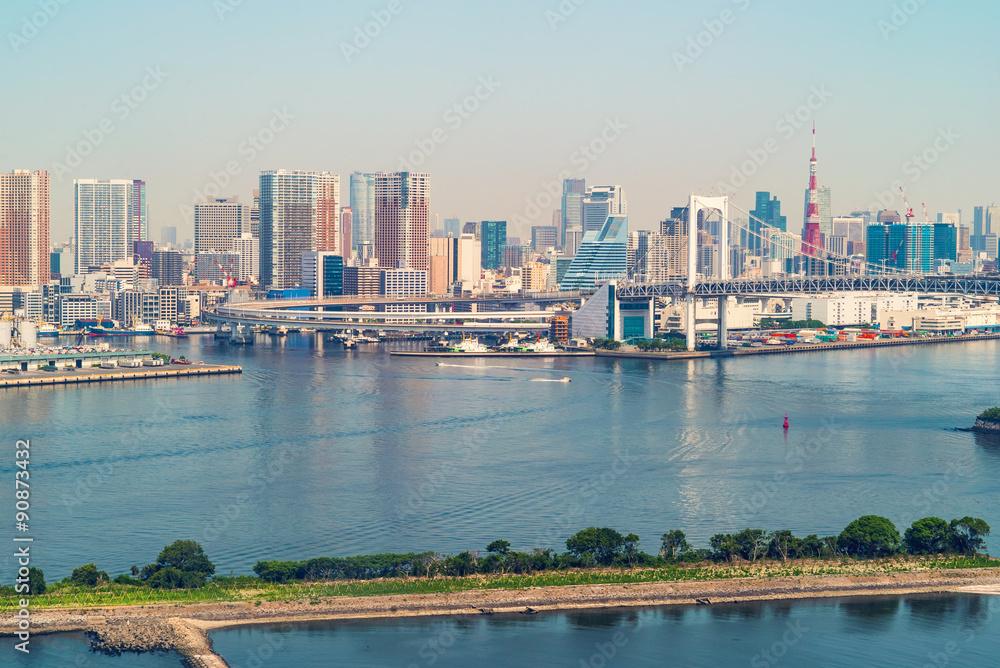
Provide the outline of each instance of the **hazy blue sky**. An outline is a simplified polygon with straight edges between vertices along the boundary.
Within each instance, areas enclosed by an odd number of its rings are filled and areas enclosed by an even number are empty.
[[[411,165],[432,174],[432,212],[465,220],[499,219],[549,225],[552,211],[542,184],[558,181],[564,171],[595,184],[620,183],[628,193],[631,228],[651,228],[693,191],[708,194],[726,182],[738,205],[749,210],[755,189],[770,190],[782,200],[791,230],[799,231],[813,118],[818,123],[820,184],[831,186],[835,214],[868,207],[895,181],[904,183],[914,208],[925,202],[932,213],[961,209],[970,221],[973,207],[999,198],[996,175],[1000,2],[715,0],[710,2],[578,0],[494,3],[422,0],[348,2],[236,0],[112,1],[6,0],[0,5],[3,139],[0,143],[0,169],[48,169],[52,174],[53,241],[72,233],[72,178],[142,178],[147,181],[152,239],[163,225],[179,225],[181,237],[194,233],[184,209],[199,194],[213,194],[211,172],[238,171],[222,192],[248,200],[261,168],[327,170],[342,174],[344,202],[350,171],[394,170],[423,143]],[[374,14],[383,20],[368,44],[356,39]],[[591,143],[599,151],[588,157],[577,151]],[[782,118],[799,111],[799,129]],[[81,142],[88,156],[67,156]],[[925,152],[929,165],[911,162]]]

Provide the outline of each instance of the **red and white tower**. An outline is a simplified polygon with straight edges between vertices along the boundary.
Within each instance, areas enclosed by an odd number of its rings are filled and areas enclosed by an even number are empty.
[[[801,254],[810,257],[817,257],[822,249],[822,240],[820,228],[820,217],[818,205],[817,175],[816,140],[815,123],[813,129],[813,137],[812,156],[810,162],[809,203],[803,232]]]

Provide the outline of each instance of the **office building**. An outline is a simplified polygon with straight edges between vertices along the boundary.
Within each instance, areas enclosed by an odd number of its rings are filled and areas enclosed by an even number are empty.
[[[443,232],[443,236],[447,237],[449,235],[457,238],[461,233],[461,221],[457,218],[444,218]]]
[[[48,171],[15,170],[10,173],[0,173],[0,286],[39,287],[48,283],[50,276],[50,180]]]
[[[74,179],[74,235],[76,251],[76,273],[86,273],[89,267],[109,265],[118,261],[131,258],[132,242],[145,239],[146,223],[145,182],[134,180],[116,180]]]
[[[302,287],[309,290],[312,297],[319,297],[340,296],[344,294],[344,258],[333,251],[309,251],[302,254]]]
[[[349,258],[352,256],[353,246],[353,211],[351,207],[342,207],[341,214],[340,239],[338,249],[341,253],[342,257]]]
[[[544,252],[550,248],[558,248],[560,244],[558,242],[558,226],[531,226],[531,247],[534,252]]]
[[[595,289],[599,282],[626,277],[627,257],[628,219],[626,215],[618,216],[608,216],[603,227],[599,230],[586,232],[578,250],[561,284],[561,289]]]
[[[375,224],[374,219],[375,199],[375,173],[352,172],[350,179],[350,204],[353,214],[353,241],[356,250],[358,244],[366,244],[375,245]]]
[[[161,229],[161,245],[175,247],[177,244],[177,226],[163,226]]]
[[[260,172],[260,283],[263,288],[282,290],[300,285],[302,253],[316,250],[317,236],[317,210],[320,186],[319,181],[320,175],[316,172],[292,170],[269,170]]]
[[[519,245],[508,245],[503,247],[500,266],[506,269],[520,267],[528,260],[529,255],[529,251],[528,247]]]
[[[458,278],[459,238],[451,236],[433,238],[429,239],[429,253],[428,290],[430,294],[442,295],[449,294],[451,286]]]
[[[217,198],[194,205],[194,222],[195,242],[194,249],[196,253],[212,251],[227,251],[231,248],[233,240],[238,239],[243,232],[250,232],[249,207],[245,204],[240,204],[239,197]]]
[[[385,296],[398,298],[425,297],[427,293],[427,272],[423,270],[401,269],[388,270],[382,269],[380,275],[380,294]]]
[[[563,184],[561,207],[561,222],[559,232],[559,248],[565,248],[567,242],[566,237],[568,231],[580,232],[577,238],[582,237],[583,225],[583,201],[586,196],[586,187],[584,179],[564,179]]]
[[[775,195],[772,199],[770,192],[764,191],[756,191],[755,207],[750,213],[750,218],[747,225],[748,230],[740,229],[740,245],[747,249],[754,255],[759,255],[763,254],[764,245],[763,240],[763,228],[774,228],[782,232],[787,230],[787,217],[781,214],[781,203]]]
[[[598,231],[603,228],[609,215],[619,216],[628,214],[627,200],[622,187],[617,185],[610,186],[595,186],[588,188],[582,204],[583,208],[583,232]]]
[[[335,252],[349,257],[350,253],[343,253],[340,223],[340,211],[341,207],[340,192],[340,175],[322,171],[318,176],[317,217],[317,250]]]
[[[481,243],[473,233],[463,233],[458,239],[458,273],[457,280],[464,282],[476,282],[482,277],[481,254]]]
[[[503,266],[520,266],[520,263],[513,265],[503,263],[503,250],[507,243],[506,221],[482,221],[480,226],[481,258],[482,269],[495,270]]]
[[[430,175],[425,173],[395,172],[380,172],[375,175],[375,204],[374,211],[375,233],[375,254],[380,268],[387,269],[403,268],[424,271],[428,268],[428,255],[430,191]]]
[[[370,297],[379,295],[381,288],[381,276],[382,270],[375,266],[344,266],[344,295],[352,295]]]
[[[160,286],[176,286],[183,285],[183,273],[184,265],[181,253],[173,250],[154,250],[151,261],[150,276],[158,281]]]
[[[260,248],[259,239],[255,237],[249,232],[245,232],[232,241],[231,251],[240,256],[239,269],[237,280],[241,283],[255,283],[259,281],[260,265]]]
[[[255,237],[259,238],[260,236],[259,224],[260,220],[260,202],[259,189],[253,189],[252,194],[252,203],[249,216],[250,226],[249,232]]]

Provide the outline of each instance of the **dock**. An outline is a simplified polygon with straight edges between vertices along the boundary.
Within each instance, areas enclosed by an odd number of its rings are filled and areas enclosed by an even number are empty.
[[[242,374],[242,366],[193,364],[182,368],[155,367],[131,369],[83,369],[48,372],[41,371],[24,374],[20,377],[8,378],[0,378],[0,388],[64,385],[70,385],[170,378],[196,377],[235,374]]]
[[[433,351],[390,351],[390,355],[397,356],[422,357],[471,358],[545,358],[568,357],[593,357],[595,352],[585,351],[530,352],[453,352],[443,351],[439,352]]]

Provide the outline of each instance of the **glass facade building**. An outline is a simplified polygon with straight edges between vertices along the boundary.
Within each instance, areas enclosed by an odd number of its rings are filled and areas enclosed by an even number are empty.
[[[628,215],[621,216],[609,216],[600,230],[587,232],[584,236],[574,258],[561,283],[561,288],[570,290],[593,288],[601,281],[624,278],[627,270]]]
[[[503,264],[503,251],[507,243],[506,221],[482,221],[480,225],[481,243],[481,265],[483,269],[494,270],[499,269]]]

